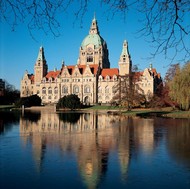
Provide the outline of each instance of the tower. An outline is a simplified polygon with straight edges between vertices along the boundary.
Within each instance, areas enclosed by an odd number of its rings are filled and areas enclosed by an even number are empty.
[[[110,64],[108,56],[109,54],[105,40],[101,37],[98,27],[98,25],[97,21],[94,16],[90,28],[89,33],[84,39],[81,44],[80,49],[78,61],[79,66],[80,65],[89,65],[96,64],[100,65],[101,68],[110,68]]]
[[[44,48],[41,46],[39,50],[38,56],[34,67],[34,72],[35,76],[34,81],[36,84],[39,83],[41,83],[41,79],[42,80],[44,76],[46,76],[48,68],[48,66],[47,66],[44,54]]]
[[[118,61],[119,67],[119,73],[121,76],[130,74],[131,70],[132,63],[130,55],[128,49],[128,44],[126,40],[124,40],[122,50],[122,52],[120,56],[119,63]]]

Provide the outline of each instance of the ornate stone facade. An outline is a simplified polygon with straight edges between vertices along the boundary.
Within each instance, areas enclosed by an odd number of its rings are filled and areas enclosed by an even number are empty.
[[[105,40],[101,37],[96,19],[93,18],[89,33],[81,43],[78,60],[76,65],[67,65],[63,62],[60,70],[48,71],[48,65],[47,65],[44,53],[44,48],[40,47],[39,53],[34,68],[34,74],[30,74],[26,71],[21,82],[21,97],[29,96],[37,93],[41,98],[43,104],[53,103],[57,103],[60,98],[69,94],[77,94],[83,104],[110,103],[112,99],[118,91],[117,88],[120,76],[125,76],[130,75],[131,71],[132,63],[128,48],[128,44],[126,40],[124,40],[121,54],[119,58],[118,65],[119,68],[110,68],[109,53]],[[145,95],[152,95],[154,92],[159,79],[161,80],[160,74],[157,74],[156,70],[151,67],[146,69],[142,72],[138,72],[134,73],[138,76],[138,83],[141,87]]]

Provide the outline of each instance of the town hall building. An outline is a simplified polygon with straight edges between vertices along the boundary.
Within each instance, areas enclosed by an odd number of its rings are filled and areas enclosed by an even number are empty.
[[[80,46],[79,55],[76,65],[67,65],[62,61],[62,67],[58,70],[48,71],[48,67],[45,56],[44,48],[40,47],[36,62],[34,66],[34,74],[30,74],[26,71],[21,81],[21,97],[27,97],[36,94],[41,97],[43,104],[57,103],[60,98],[66,95],[73,94],[77,94],[83,104],[110,103],[115,95],[118,93],[118,87],[119,78],[129,75],[132,71],[132,61],[129,53],[127,41],[125,39],[121,48],[121,52],[118,63],[118,68],[110,68],[109,53],[106,42],[101,36],[99,30],[97,21],[94,17],[90,27],[89,34],[85,37]],[[142,90],[145,96],[149,96],[153,95],[159,82],[157,81],[161,81],[161,77],[151,65],[149,68],[145,68],[144,71],[135,73],[138,77],[138,83]]]

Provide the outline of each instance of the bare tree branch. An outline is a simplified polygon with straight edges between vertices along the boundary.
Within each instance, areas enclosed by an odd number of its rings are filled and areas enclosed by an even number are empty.
[[[160,53],[164,54],[166,58],[171,58],[172,61],[179,53],[183,53],[184,59],[190,59],[190,43],[186,41],[189,40],[190,30],[189,14],[190,12],[190,0],[151,0],[153,1],[145,0],[97,0],[97,4],[108,7],[108,18],[120,13],[125,18],[129,10],[136,8],[144,19],[140,21],[143,26],[139,31],[141,37],[145,37],[153,46],[154,50],[151,54],[153,57]],[[73,13],[78,21],[79,18],[82,27],[84,16],[92,2],[92,0],[23,0],[0,0],[0,22],[5,22],[9,24],[13,31],[19,24],[24,23],[27,27],[32,37],[33,30],[43,30],[45,34],[52,33],[55,37],[60,35],[61,24],[62,20],[67,19],[64,15],[73,5],[76,5],[72,13]],[[172,53],[172,57],[168,56],[170,51]],[[60,22],[60,15],[63,17]]]

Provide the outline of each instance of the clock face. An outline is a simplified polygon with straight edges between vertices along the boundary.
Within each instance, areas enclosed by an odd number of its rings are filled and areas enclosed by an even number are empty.
[[[88,53],[92,53],[92,51],[93,51],[91,47],[87,47],[89,48],[87,49]]]

